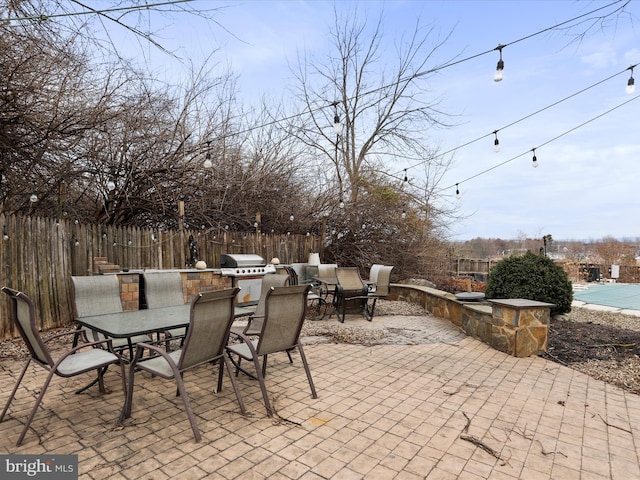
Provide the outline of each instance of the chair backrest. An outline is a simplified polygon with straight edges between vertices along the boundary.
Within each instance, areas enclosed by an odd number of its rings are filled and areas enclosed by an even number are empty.
[[[290,349],[297,345],[300,334],[305,317],[307,304],[307,294],[311,285],[296,285],[271,288],[267,295],[264,321],[256,349],[257,354],[261,356],[267,354]]]
[[[373,264],[370,269],[369,276],[369,282],[376,283],[378,282],[378,274],[380,270],[380,268],[384,266],[381,264]]]
[[[123,311],[120,293],[120,284],[117,275],[96,275],[92,276],[71,276],[74,289],[74,300],[77,317],[81,317],[112,313],[118,313]]]
[[[300,278],[296,270],[291,266],[285,266],[283,271],[279,273],[285,273],[289,275],[289,285],[298,285],[300,281]]]
[[[234,319],[234,309],[235,297],[240,288],[230,288],[200,294],[192,301],[190,311],[190,324],[182,347],[178,368],[182,370],[210,361],[223,354],[227,343],[230,329]]]
[[[295,271],[297,278],[298,284],[305,283],[309,280],[307,277],[307,264],[303,263],[293,263],[289,265],[289,269]],[[294,284],[293,282],[290,283]]]
[[[13,321],[25,343],[33,360],[43,365],[53,366],[54,363],[50,354],[44,343],[36,326],[36,322],[35,307],[31,299],[23,293],[12,289],[8,287],[3,287],[2,291],[8,295],[11,301],[11,306],[9,310],[10,319]]]
[[[280,274],[270,274],[272,273],[262,276],[261,292],[259,300],[254,313],[255,316],[264,316],[265,312],[265,305],[266,297],[272,286],[273,287],[282,287],[288,284],[289,280],[289,276]]]
[[[319,264],[318,267],[318,277],[327,278],[335,278],[336,276],[336,272],[337,264]]]
[[[361,291],[366,292],[367,288],[363,282],[357,267],[342,267],[340,268],[336,268],[336,277],[339,285],[344,292],[352,292]]]
[[[157,308],[184,304],[183,287],[181,272],[173,271],[171,272],[145,272],[143,275],[145,299],[148,308]]]
[[[385,296],[389,295],[390,291],[390,277],[393,266],[381,266],[378,272],[377,276],[376,287],[373,293],[376,295]]]

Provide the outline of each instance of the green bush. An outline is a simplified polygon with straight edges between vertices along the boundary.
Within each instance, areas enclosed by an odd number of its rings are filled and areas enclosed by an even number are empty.
[[[486,297],[490,299],[521,298],[555,304],[551,311],[552,315],[571,312],[571,305],[573,298],[572,286],[566,273],[561,266],[557,265],[548,257],[528,252],[524,255],[518,256],[511,256],[502,260],[492,267],[487,278]]]

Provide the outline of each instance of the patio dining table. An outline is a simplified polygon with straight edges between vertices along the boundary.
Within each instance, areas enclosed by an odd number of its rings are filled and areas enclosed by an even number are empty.
[[[141,335],[160,333],[172,329],[188,327],[190,322],[190,311],[191,303],[182,305],[178,305],[122,312],[79,317],[75,320],[79,327],[86,327],[91,330],[98,332],[108,337],[119,338],[127,338],[129,345],[130,358],[133,358],[134,345],[130,338]],[[234,306],[234,318],[247,316],[253,313],[252,309],[244,307]],[[121,424],[124,418],[124,407],[117,423]],[[79,392],[88,388],[90,384],[77,391]]]
[[[108,337],[119,338],[126,338],[129,342],[129,351],[132,356],[134,347],[130,338],[141,335],[161,333],[172,329],[188,327],[190,319],[190,303],[178,305],[148,309],[79,317],[74,320],[79,325],[100,333]],[[249,315],[254,311],[250,308],[235,306],[234,316],[237,318]]]

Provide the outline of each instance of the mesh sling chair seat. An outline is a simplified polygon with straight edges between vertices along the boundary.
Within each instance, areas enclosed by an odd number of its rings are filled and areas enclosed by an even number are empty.
[[[337,314],[339,321],[343,323],[345,319],[348,304],[355,304],[368,321],[372,321],[372,315],[368,307],[368,302],[371,297],[368,296],[368,288],[362,280],[359,271],[356,267],[342,267],[336,269],[336,275],[338,283],[335,290],[335,303]]]
[[[297,348],[300,355],[313,398],[318,398],[302,345],[299,340],[300,334],[305,317],[309,285],[297,285],[275,288],[271,288],[266,297],[265,315],[263,320],[261,332],[257,340],[252,340],[244,334],[236,334],[242,343],[227,345],[227,351],[230,356],[236,355],[241,359],[253,362],[255,370],[255,376],[258,380],[267,412],[270,417],[275,413],[270,403],[265,382],[268,355],[277,352],[289,352]]]
[[[63,353],[59,358],[53,358],[46,345],[50,340],[67,335],[79,336],[84,334],[81,329],[52,336],[48,340],[43,340],[36,326],[36,318],[35,307],[31,299],[23,293],[4,286],[1,290],[8,295],[11,301],[10,314],[11,319],[15,324],[29,351],[29,355],[14,387],[0,416],[0,422],[4,419],[5,415],[28,368],[32,361],[49,371],[44,383],[15,446],[20,446],[54,375],[62,377],[71,377],[93,371],[97,372],[100,392],[105,393],[103,375],[109,365],[116,364],[120,366],[123,391],[126,391],[126,385],[124,365],[120,357],[114,353],[111,338],[98,341],[80,344]],[[104,348],[86,348],[98,346]]]
[[[185,371],[212,363],[218,363],[219,367],[216,393],[221,391],[224,368],[226,366],[242,415],[246,413],[244,403],[237,386],[236,380],[232,374],[229,360],[224,353],[227,344],[231,325],[234,319],[234,303],[238,288],[231,288],[199,294],[191,303],[189,326],[181,349],[169,352],[155,345],[143,343],[138,343],[135,358],[130,364],[129,383],[125,405],[122,414],[122,419],[131,417],[136,372],[145,371],[152,374],[152,378],[174,379],[177,385],[177,395],[181,396],[196,442],[200,441],[201,437],[183,380]],[[149,349],[154,356],[142,358],[143,349]]]
[[[74,299],[76,318],[113,313],[119,313],[123,311],[120,293],[120,284],[117,275],[96,275],[92,276],[72,276]],[[112,338],[112,345],[116,352],[128,351],[132,354],[131,346],[143,341],[147,342],[153,339],[148,335],[140,335],[129,338]],[[88,339],[93,341],[102,340],[106,338],[103,334],[83,328]]]

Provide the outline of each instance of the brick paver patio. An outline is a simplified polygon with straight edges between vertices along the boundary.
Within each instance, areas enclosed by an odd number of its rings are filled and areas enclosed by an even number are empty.
[[[184,377],[203,438],[202,443],[195,443],[184,409],[172,382],[138,375],[132,415],[121,428],[114,426],[123,401],[116,369],[106,375],[107,386],[115,391],[102,397],[95,387],[78,396],[73,393],[82,381],[55,379],[21,447],[14,445],[45,373],[40,369],[31,368],[25,390],[22,386],[0,429],[0,453],[78,454],[81,479],[266,479],[505,479],[573,479],[592,480],[640,478],[640,398],[568,368],[539,358],[514,358],[494,350],[482,342],[463,335],[448,322],[431,316],[419,317],[376,317],[372,322],[415,331],[419,345],[395,344],[368,346],[319,342],[305,347],[319,397],[313,400],[298,356],[291,365],[284,354],[271,357],[266,384],[280,419],[275,421],[267,417],[257,383],[242,375],[239,381],[249,414],[241,417],[228,377],[223,392],[213,394],[216,378],[211,368],[203,368]],[[4,358],[0,362],[0,402],[3,406],[23,362]],[[347,318],[346,325],[365,329],[372,325],[355,316]]]

